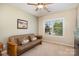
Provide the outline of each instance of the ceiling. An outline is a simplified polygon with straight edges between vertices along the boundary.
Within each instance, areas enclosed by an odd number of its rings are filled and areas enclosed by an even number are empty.
[[[27,12],[33,15],[38,17],[41,16],[52,13],[59,12],[65,10],[67,10],[77,7],[78,4],[76,3],[53,3],[49,5],[48,6],[48,10],[52,11],[50,12],[45,11],[47,10],[35,11],[35,7],[31,5],[27,5],[27,3],[10,3],[8,4],[19,8],[26,12]]]

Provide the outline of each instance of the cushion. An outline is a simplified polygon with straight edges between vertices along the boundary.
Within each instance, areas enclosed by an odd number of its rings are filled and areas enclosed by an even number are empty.
[[[34,34],[30,34],[30,36],[29,36],[31,41],[37,40],[37,38]]]
[[[20,45],[27,43],[29,40],[29,39],[25,37],[23,38],[17,38],[17,44]]]
[[[37,40],[37,39],[38,38],[34,37],[31,39],[32,41]]]
[[[17,38],[17,43],[18,45],[22,45],[21,42],[23,41],[21,39]]]
[[[26,40],[22,40],[22,43],[20,44],[24,45],[30,42],[29,41],[28,39]]]

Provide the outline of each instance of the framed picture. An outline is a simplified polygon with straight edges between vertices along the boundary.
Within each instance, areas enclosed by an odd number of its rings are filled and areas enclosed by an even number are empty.
[[[27,29],[28,27],[28,21],[19,19],[17,19],[17,29]]]

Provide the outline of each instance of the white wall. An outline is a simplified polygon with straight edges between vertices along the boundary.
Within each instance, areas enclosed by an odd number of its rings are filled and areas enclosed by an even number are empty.
[[[12,35],[22,34],[33,33],[37,34],[37,21],[36,17],[29,14],[15,7],[9,5],[5,5],[3,4],[1,5],[0,6],[0,41],[4,42],[5,44],[6,42],[8,37]],[[17,29],[17,19],[21,19],[29,21],[28,22],[28,29]]]
[[[77,9],[77,26],[79,29],[79,6]]]
[[[74,46],[74,32],[75,28],[76,16],[76,9],[70,9],[72,10],[68,10],[57,13],[44,16],[39,18],[39,28],[38,26],[39,30],[39,34],[42,35],[43,35],[44,39],[44,41],[48,41],[49,42],[62,44],[72,46]],[[49,19],[60,18],[64,17],[62,18],[64,18],[64,30],[63,28],[64,32],[64,36],[63,37],[59,37],[49,36],[45,35],[44,31],[45,33],[44,28],[44,22]]]

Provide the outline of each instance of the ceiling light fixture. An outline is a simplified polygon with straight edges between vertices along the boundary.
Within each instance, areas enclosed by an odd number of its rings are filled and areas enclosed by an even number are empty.
[[[37,8],[42,9],[43,7],[43,5],[39,4],[41,5],[37,5]]]
[[[35,11],[37,11],[41,9],[43,9],[49,12],[50,12],[48,9],[48,5],[53,3],[26,3],[29,5],[34,5],[35,7]]]

